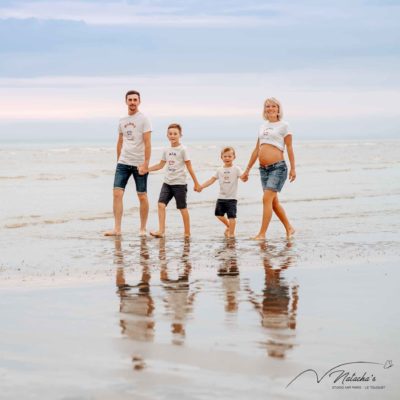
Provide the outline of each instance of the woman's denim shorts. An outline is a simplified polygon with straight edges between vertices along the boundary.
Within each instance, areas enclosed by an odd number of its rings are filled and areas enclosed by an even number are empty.
[[[280,161],[271,165],[263,166],[259,167],[262,186],[264,191],[269,190],[276,192],[280,192],[287,178],[288,174],[287,166],[285,161]]]

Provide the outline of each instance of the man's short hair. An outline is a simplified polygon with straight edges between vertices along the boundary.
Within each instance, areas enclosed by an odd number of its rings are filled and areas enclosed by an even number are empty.
[[[231,151],[233,154],[235,158],[236,156],[235,151],[233,147],[229,146],[225,147],[221,150],[221,156],[225,153]]]
[[[171,129],[169,128],[174,128],[178,129],[181,136],[182,136],[182,128],[180,124],[176,123],[172,123],[168,126],[167,130]]]
[[[125,101],[126,101],[128,96],[131,95],[137,95],[140,101],[140,94],[139,92],[134,90],[131,90],[127,92],[125,96]]]

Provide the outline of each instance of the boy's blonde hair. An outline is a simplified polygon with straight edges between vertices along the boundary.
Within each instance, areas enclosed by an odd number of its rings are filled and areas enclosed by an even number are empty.
[[[233,147],[229,146],[225,147],[221,150],[221,158],[223,154],[229,151],[232,151],[234,156],[235,157],[236,157],[235,150]]]
[[[283,110],[281,104],[279,100],[273,97],[269,97],[271,98],[267,98],[264,102],[263,111],[263,118],[266,120],[268,120],[267,116],[265,112],[265,106],[267,102],[273,103],[274,104],[278,106],[278,114],[277,116],[279,121],[281,121],[283,117]]]
[[[179,130],[180,136],[182,136],[182,128],[180,124],[176,123],[172,123],[168,126],[167,131],[171,128],[175,128]]]

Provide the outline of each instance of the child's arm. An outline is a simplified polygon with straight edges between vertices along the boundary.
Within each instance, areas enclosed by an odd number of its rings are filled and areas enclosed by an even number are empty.
[[[292,143],[292,135],[288,134],[284,139],[290,164],[289,180],[292,182],[296,179],[295,160],[293,148]]]
[[[212,177],[208,180],[202,184],[200,185],[203,190],[205,188],[212,185],[217,179],[217,178],[213,176],[214,177]]]
[[[165,166],[166,162],[165,160],[160,160],[160,162],[159,163],[149,167],[148,170],[148,172],[151,172],[156,171],[161,169]]]
[[[186,160],[188,161],[185,161],[185,164],[189,173],[191,176],[195,186],[194,185],[194,190],[198,192],[201,192],[202,189],[197,179],[194,171],[190,160]]]

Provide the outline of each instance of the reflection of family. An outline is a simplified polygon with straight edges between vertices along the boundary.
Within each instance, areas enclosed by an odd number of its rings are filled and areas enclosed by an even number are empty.
[[[164,149],[160,162],[149,167],[151,152],[151,124],[148,118],[139,111],[140,93],[136,91],[126,92],[125,100],[128,107],[128,115],[120,120],[117,147],[117,165],[115,174],[113,196],[114,229],[106,232],[106,236],[121,236],[121,224],[123,212],[123,197],[125,188],[130,177],[133,176],[140,205],[140,235],[146,235],[146,227],[149,209],[147,194],[147,180],[149,172],[165,168],[165,175],[158,202],[159,228],[155,231],[151,231],[151,235],[159,238],[165,235],[166,208],[170,200],[174,198],[183,220],[185,238],[190,236],[190,220],[187,203],[186,169],[194,182],[194,190],[200,192],[218,180],[220,186],[220,190],[215,209],[215,216],[225,225],[225,235],[232,238],[235,234],[237,207],[237,188],[239,178],[244,182],[248,180],[250,171],[257,159],[259,160],[259,167],[263,193],[263,213],[260,230],[253,239],[264,239],[272,216],[273,211],[284,225],[288,238],[295,233],[278,198],[278,194],[281,190],[288,176],[291,183],[296,178],[294,154],[292,144],[292,136],[287,123],[282,120],[282,107],[276,98],[268,98],[264,103],[263,116],[265,120],[259,130],[257,142],[244,173],[239,167],[232,165],[236,156],[234,148],[227,146],[221,150],[222,165],[209,180],[200,185],[198,181],[190,160],[188,149],[181,144],[182,128],[177,122],[168,126],[167,135],[170,145]],[[289,173],[284,157],[285,146],[287,150],[290,166]]]

